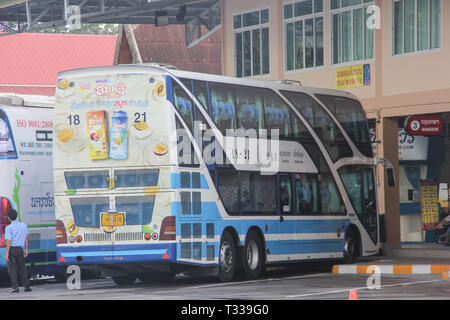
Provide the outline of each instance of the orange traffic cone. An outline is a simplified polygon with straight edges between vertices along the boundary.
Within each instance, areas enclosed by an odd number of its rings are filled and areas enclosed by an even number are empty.
[[[350,290],[349,299],[350,300],[359,300],[357,290]]]

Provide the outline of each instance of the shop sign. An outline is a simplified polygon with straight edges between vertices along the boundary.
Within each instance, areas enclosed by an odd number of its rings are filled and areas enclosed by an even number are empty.
[[[420,180],[420,199],[422,218],[422,222],[423,230],[436,230],[439,223],[438,195],[438,186],[436,181],[428,179],[429,180]]]
[[[409,134],[406,129],[400,128],[398,130],[398,139],[399,161],[422,161],[427,160],[428,156],[429,137],[421,136],[413,136]],[[374,156],[376,153],[376,132],[375,128],[369,128],[369,134],[370,140],[372,144],[372,149]]]
[[[365,86],[369,86],[371,83],[370,64],[363,65],[359,65],[339,68],[336,69],[336,85],[337,89],[343,89],[361,87]]]
[[[443,119],[438,116],[411,116],[405,119],[405,127],[409,134],[414,135],[438,135],[442,133],[443,129]]]

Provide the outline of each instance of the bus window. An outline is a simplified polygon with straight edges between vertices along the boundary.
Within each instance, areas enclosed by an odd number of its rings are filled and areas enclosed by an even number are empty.
[[[280,189],[279,187],[280,193],[280,214],[283,215],[293,214],[293,204],[292,206],[293,197],[291,176],[289,175],[280,175]]]
[[[277,96],[271,92],[267,92],[264,96],[265,117],[266,123],[266,127],[268,130],[268,136],[270,136],[270,130],[278,129],[279,133],[279,137],[284,138],[288,138],[290,135],[290,116],[291,118],[289,107]]]
[[[98,171],[70,171],[64,173],[66,184],[68,189],[86,189],[105,188],[109,187],[109,170],[100,170]]]
[[[236,170],[232,169],[217,169],[217,180],[216,187],[226,211],[231,215],[239,215],[239,203],[238,192],[239,188],[238,175]]]
[[[264,129],[263,113],[263,109],[262,90],[254,88],[248,87],[236,87],[236,101],[237,124],[237,128],[242,129],[254,129],[258,135],[259,129]]]
[[[321,215],[345,215],[346,211],[338,190],[331,174],[322,174],[321,177],[319,194],[320,192],[320,199]]]
[[[180,114],[182,118],[192,133],[194,120],[193,109],[193,104],[187,93],[174,81],[172,81],[173,95],[173,101],[174,105]]]
[[[116,179],[115,187],[128,187],[149,186],[156,186],[158,182],[159,173],[159,169],[127,169],[125,170],[115,170],[114,175]]]
[[[352,156],[352,151],[334,122],[323,108],[310,97],[303,93],[286,91],[282,91],[282,94],[286,96],[312,127],[326,148],[333,162],[335,162],[341,158]]]
[[[17,158],[17,155],[14,142],[7,115],[0,109],[0,159],[5,158],[9,159],[13,158]]]
[[[126,218],[126,225],[145,225],[150,223],[152,218],[155,199],[155,195],[151,196],[135,196],[117,197],[115,198],[116,206],[116,210],[119,212],[125,212]]]
[[[319,204],[318,197],[319,199],[318,188],[318,180],[316,174],[296,174],[295,177],[296,201],[296,208],[297,214],[302,215],[317,215],[320,213],[319,208]]]
[[[206,82],[197,80],[193,80],[193,93],[194,95],[200,103],[203,108],[208,112],[208,95],[207,86]]]
[[[109,197],[97,197],[95,198],[74,198],[70,199],[71,206],[74,220],[75,224],[79,227],[100,227],[100,212],[106,212],[110,208]]]
[[[362,154],[368,157],[373,157],[372,151],[369,139],[367,123],[365,117],[361,104],[357,101],[352,99],[342,97],[323,95],[316,95],[319,100],[326,105],[329,109],[336,117],[346,132]]]
[[[259,174],[259,172],[240,172],[239,176],[240,178],[240,195],[241,213],[245,215],[252,214],[276,214],[277,207],[276,202],[276,193],[273,191],[276,190],[276,176],[264,176]]]
[[[235,105],[235,98],[234,91],[232,87],[228,85],[223,85],[214,83],[210,83],[211,100],[210,113],[211,117],[218,128],[222,133],[222,134],[226,135],[226,129],[236,129],[236,122],[235,118],[236,114]]]
[[[291,121],[291,125],[292,129],[289,138],[298,139],[305,139],[310,141],[314,141],[311,135],[304,125],[300,120],[292,111],[293,110],[289,110],[289,113]]]

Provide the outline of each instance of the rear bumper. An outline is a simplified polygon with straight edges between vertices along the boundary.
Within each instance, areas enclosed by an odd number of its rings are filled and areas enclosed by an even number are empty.
[[[59,265],[108,264],[136,263],[157,262],[172,262],[176,261],[176,243],[168,243],[164,244],[152,244],[146,245],[142,244],[114,245],[79,246],[75,247],[67,246],[57,246],[57,260]]]

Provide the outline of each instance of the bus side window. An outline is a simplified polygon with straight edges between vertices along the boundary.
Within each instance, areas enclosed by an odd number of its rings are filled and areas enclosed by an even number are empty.
[[[193,93],[194,95],[200,103],[203,108],[208,112],[208,95],[207,86],[206,82],[197,80],[193,80]]]
[[[264,128],[263,114],[263,110],[261,90],[255,88],[247,87],[236,87],[236,104],[237,124],[237,128],[242,129],[254,129],[258,135],[259,130]]]
[[[295,177],[296,199],[297,214],[302,215],[317,215],[321,212],[319,211],[318,192],[318,180],[317,174],[296,174]]]
[[[266,127],[268,130],[268,136],[271,136],[271,130],[278,130],[279,137],[284,138],[289,138],[291,134],[291,128],[290,121],[291,115],[289,111],[289,107],[277,96],[273,92],[267,91],[264,96],[264,111],[265,115]]]
[[[238,195],[239,187],[239,181],[237,171],[233,169],[217,169],[217,182],[216,187],[223,204],[227,212],[231,215],[239,215],[239,199]]]
[[[223,85],[212,83],[210,83],[211,101],[210,115],[216,125],[223,135],[226,135],[226,129],[236,129],[236,125],[235,96],[234,91],[232,87],[228,85]]]
[[[10,131],[9,122],[6,114],[1,110],[0,111],[0,159],[3,158],[16,158],[17,154],[15,149],[14,140],[11,132]]]
[[[173,101],[174,105],[180,114],[182,118],[192,133],[193,128],[194,118],[193,103],[186,92],[182,89],[180,85],[174,81],[172,81],[173,95]]]

